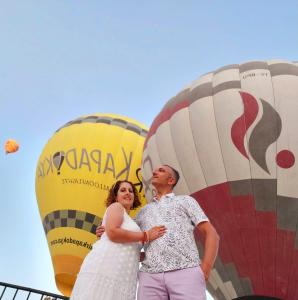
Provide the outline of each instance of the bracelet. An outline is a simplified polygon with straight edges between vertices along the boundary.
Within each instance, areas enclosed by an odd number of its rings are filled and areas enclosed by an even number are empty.
[[[149,231],[146,231],[146,237],[147,235],[146,242],[147,243],[149,243],[150,242]]]
[[[143,245],[144,245],[144,244],[147,240],[147,232],[145,231],[143,231],[143,235],[141,241]]]

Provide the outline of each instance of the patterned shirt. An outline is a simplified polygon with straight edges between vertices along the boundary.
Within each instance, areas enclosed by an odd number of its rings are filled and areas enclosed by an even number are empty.
[[[135,220],[140,227],[142,231],[148,230],[154,226],[165,225],[167,230],[163,236],[145,245],[146,258],[142,263],[140,271],[155,273],[181,269],[198,266],[200,263],[199,255],[194,236],[194,227],[201,222],[209,221],[207,217],[195,199],[186,195],[177,196],[173,193],[161,196],[160,200],[155,199],[140,210]]]

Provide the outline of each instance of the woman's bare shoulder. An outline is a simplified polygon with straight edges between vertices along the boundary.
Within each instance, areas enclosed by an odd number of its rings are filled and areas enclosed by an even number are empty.
[[[119,211],[123,212],[124,211],[124,207],[118,202],[116,202],[112,203],[107,209],[107,212],[121,212]]]

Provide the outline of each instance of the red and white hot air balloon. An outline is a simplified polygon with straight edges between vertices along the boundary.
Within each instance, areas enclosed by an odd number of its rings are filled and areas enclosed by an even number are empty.
[[[162,164],[171,165],[180,171],[181,179],[175,189],[175,193],[192,195],[203,208],[221,236],[219,254],[207,286],[210,293],[217,299],[230,299],[251,295],[261,295],[274,298],[291,300],[298,299],[298,115],[298,63],[281,60],[271,61],[257,61],[226,66],[202,76],[180,92],[167,103],[152,123],[144,148],[142,166],[143,182],[147,199],[152,197],[151,175],[154,168]]]

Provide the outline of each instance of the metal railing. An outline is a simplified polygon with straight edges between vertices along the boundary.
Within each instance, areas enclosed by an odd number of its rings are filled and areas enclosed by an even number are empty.
[[[40,290],[28,288],[29,287],[24,287],[16,285],[0,282],[0,300],[36,300],[67,300],[70,298],[59,295]]]

